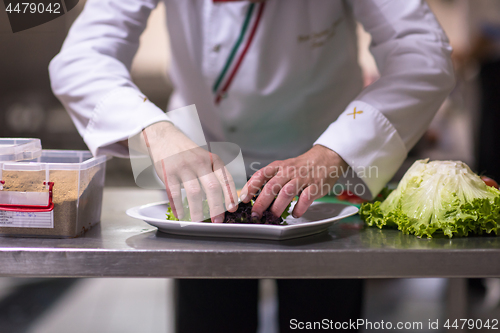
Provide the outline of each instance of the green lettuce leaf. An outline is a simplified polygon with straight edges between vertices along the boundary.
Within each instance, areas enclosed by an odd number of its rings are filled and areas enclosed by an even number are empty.
[[[293,201],[291,202],[290,202],[281,215],[281,217],[283,220],[287,218],[291,213],[290,212],[291,205]]]
[[[168,206],[166,215],[166,219],[169,220],[175,221],[179,221],[180,220],[176,218],[170,205],[169,203]]]
[[[435,234],[444,234],[450,238],[454,236],[466,236],[470,234],[497,233],[500,226],[500,191],[487,185],[463,162],[419,160],[409,169],[396,189],[382,202],[364,203],[360,209],[360,216],[369,226],[397,228],[406,234],[413,234],[419,237],[426,237],[430,238]]]

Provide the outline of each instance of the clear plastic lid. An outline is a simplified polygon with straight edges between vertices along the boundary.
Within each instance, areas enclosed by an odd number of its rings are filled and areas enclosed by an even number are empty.
[[[40,139],[26,138],[0,138],[0,162],[29,160],[37,158],[41,155],[41,144]]]

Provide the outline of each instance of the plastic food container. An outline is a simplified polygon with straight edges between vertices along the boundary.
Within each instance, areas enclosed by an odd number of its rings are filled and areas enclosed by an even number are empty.
[[[22,162],[0,162],[0,235],[5,236],[67,238],[78,237],[100,221],[105,173],[106,156],[94,157],[87,151],[43,150],[38,157]]]
[[[41,143],[39,139],[30,139],[26,138],[14,139],[10,139],[0,138],[0,162],[14,161],[29,160],[37,158],[41,155]]]

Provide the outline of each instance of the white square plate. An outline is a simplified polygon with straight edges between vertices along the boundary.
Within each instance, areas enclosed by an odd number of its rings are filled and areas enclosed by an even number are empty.
[[[324,231],[337,221],[350,216],[355,215],[358,211],[357,207],[348,205],[333,203],[314,202],[308,210],[302,217],[297,219],[290,215],[285,221],[289,224],[285,226],[277,225],[249,224],[210,223],[177,221],[166,220],[166,214],[168,206],[168,202],[161,202],[136,207],[129,209],[126,213],[130,216],[142,220],[151,225],[156,227],[162,232],[180,235],[214,237],[249,238],[254,239],[283,240],[311,235]]]

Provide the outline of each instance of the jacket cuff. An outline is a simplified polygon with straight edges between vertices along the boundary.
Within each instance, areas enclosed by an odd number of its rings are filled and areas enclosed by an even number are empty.
[[[373,199],[391,179],[404,161],[407,155],[407,151],[404,143],[394,127],[382,113],[367,103],[360,101],[353,101],[346,109],[328,128],[318,139],[314,144],[319,144],[333,150],[342,157],[351,168],[350,172],[344,172],[339,181],[340,185],[348,182],[350,191],[365,199]]]
[[[169,117],[160,109],[152,103],[142,94],[137,89],[130,87],[122,87],[113,90],[102,99],[95,108],[83,135],[83,139],[94,156],[99,155],[112,155],[120,157],[129,157],[128,149],[118,143],[138,133],[151,124],[162,121],[170,121]]]

